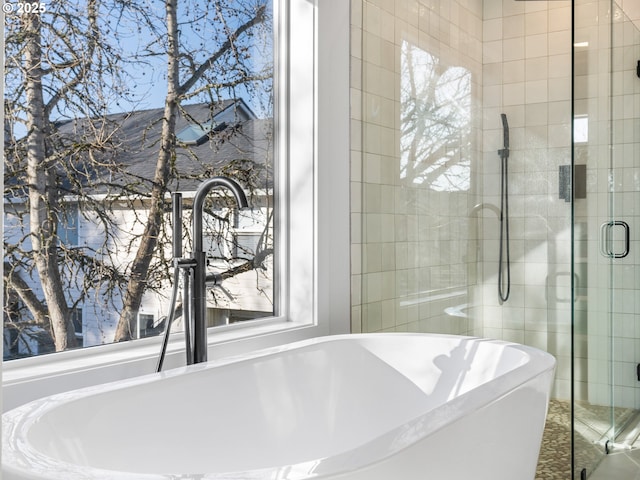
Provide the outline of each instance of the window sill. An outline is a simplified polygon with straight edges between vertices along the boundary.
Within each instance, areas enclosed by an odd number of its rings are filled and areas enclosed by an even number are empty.
[[[161,337],[154,337],[134,341],[93,347],[10,361],[3,364],[3,411],[8,410],[38,398],[75,389],[147,374],[154,373],[160,351]],[[232,326],[209,330],[209,359],[217,359],[321,335],[320,329],[314,324],[288,321],[282,318],[255,321],[245,326]],[[164,370],[184,366],[184,337],[180,332],[172,335],[168,345]]]

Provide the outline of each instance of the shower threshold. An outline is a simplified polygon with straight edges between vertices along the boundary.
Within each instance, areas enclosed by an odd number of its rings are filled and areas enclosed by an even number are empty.
[[[627,417],[622,425],[617,428],[613,427],[603,435],[601,439],[596,443],[602,447],[608,453],[615,451],[626,451],[640,448],[640,410],[633,410],[631,414]]]

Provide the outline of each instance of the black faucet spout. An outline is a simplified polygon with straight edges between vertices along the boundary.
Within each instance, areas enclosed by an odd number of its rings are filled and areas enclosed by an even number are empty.
[[[193,294],[192,298],[193,306],[192,312],[193,316],[193,363],[207,362],[207,336],[206,313],[206,259],[203,244],[203,218],[204,202],[207,195],[213,188],[223,187],[231,191],[235,198],[239,208],[248,208],[248,201],[243,189],[238,182],[227,177],[214,177],[203,182],[196,191],[193,204],[192,232],[194,245],[193,258],[195,265],[193,269]]]

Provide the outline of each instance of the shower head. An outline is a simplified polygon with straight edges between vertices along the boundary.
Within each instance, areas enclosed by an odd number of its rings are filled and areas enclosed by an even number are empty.
[[[506,114],[502,113],[501,117],[503,129],[503,148],[498,151],[499,156],[505,161],[509,158],[509,129]]]
[[[503,129],[503,144],[505,149],[509,149],[509,129],[506,114],[502,113],[501,116],[502,123]]]

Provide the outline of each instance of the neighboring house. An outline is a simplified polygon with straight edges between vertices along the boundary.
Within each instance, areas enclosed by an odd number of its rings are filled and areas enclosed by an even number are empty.
[[[272,177],[271,164],[273,149],[271,119],[258,119],[242,100],[228,100],[214,106],[203,104],[183,106],[175,128],[178,144],[169,190],[183,193],[185,207],[184,242],[185,257],[189,255],[191,199],[201,181],[215,175],[230,175],[246,186],[249,180],[253,185],[248,194],[251,210],[236,216],[232,226],[223,229],[223,238],[213,232],[206,235],[205,242],[212,270],[220,273],[253,258],[257,252],[272,248]],[[87,175],[93,198],[110,200],[111,214],[116,222],[110,244],[105,247],[103,230],[96,212],[78,205],[77,199],[69,194],[67,219],[59,227],[60,242],[70,248],[77,246],[93,249],[99,254],[106,247],[118,253],[111,259],[112,263],[124,267],[132,260],[136,249],[130,247],[131,240],[141,233],[148,206],[144,194],[148,192],[154,175],[161,128],[162,108],[111,115],[106,119],[119,127],[111,136],[114,148],[109,159],[124,168],[109,172],[107,182],[98,171]],[[208,308],[209,325],[215,325],[273,315],[272,259],[268,255],[261,267],[226,279],[220,287],[213,287]],[[72,305],[77,338],[84,347],[112,342],[119,315],[121,298],[117,296],[108,301],[103,292],[93,292],[81,304]],[[44,353],[52,350],[51,337],[45,329],[31,325],[26,327],[29,318],[12,316],[6,312],[25,312],[16,294],[8,295],[5,308],[5,358]],[[138,314],[137,337],[156,335],[163,330],[171,291],[171,281],[163,280],[145,294]],[[14,244],[25,238],[23,248],[29,249],[27,207],[23,198],[5,197],[5,244]],[[86,133],[86,119],[58,124],[61,137],[70,139]],[[205,225],[216,225],[215,215],[223,217],[230,211],[222,199],[205,218]],[[35,272],[20,271],[21,278],[42,298]],[[132,209],[130,199],[123,196],[122,185],[129,185],[131,196],[139,199]],[[157,254],[167,259],[171,255],[169,245],[163,244]],[[167,230],[170,235],[170,199],[167,193]],[[69,302],[78,297],[79,290],[69,289]],[[181,328],[180,319],[173,329]],[[74,189],[70,182],[65,188]]]

